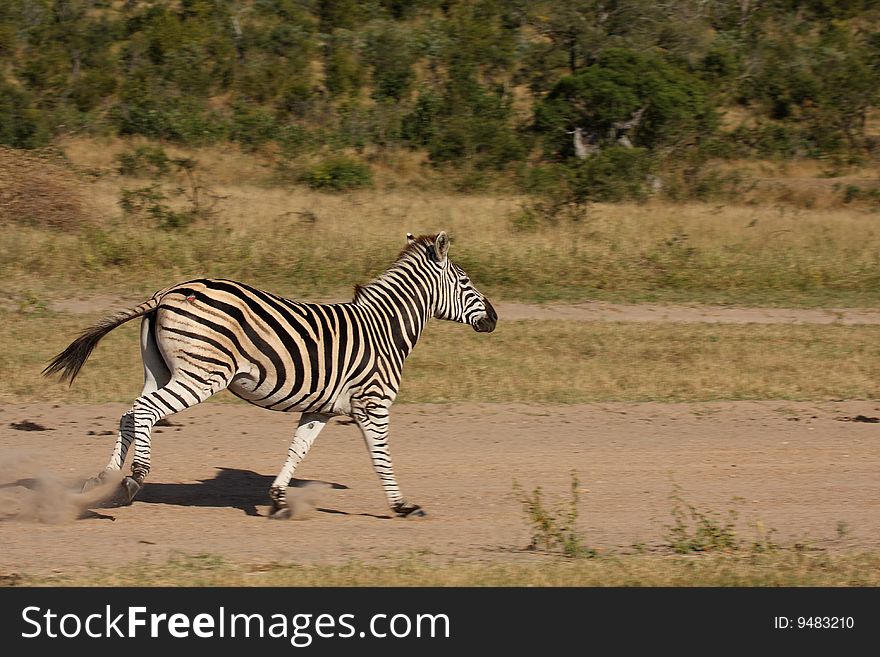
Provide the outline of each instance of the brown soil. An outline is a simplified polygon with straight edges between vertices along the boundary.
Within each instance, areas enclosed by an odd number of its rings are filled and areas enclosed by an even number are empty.
[[[671,520],[673,482],[680,485],[683,497],[700,510],[739,511],[742,536],[750,539],[759,520],[779,544],[803,541],[830,549],[877,549],[880,542],[880,424],[863,421],[880,415],[877,402],[747,402],[692,404],[608,404],[549,407],[511,404],[397,405],[394,409],[392,452],[403,493],[429,511],[425,520],[391,519],[356,427],[334,421],[326,428],[299,469],[292,495],[300,521],[267,520],[268,488],[284,458],[295,418],[244,405],[204,404],[177,415],[154,433],[153,471],[139,498],[129,507],[86,506],[74,489],[106,463],[123,405],[55,406],[48,404],[5,405],[0,414],[0,572],[68,572],[91,565],[120,566],[139,558],[162,559],[172,554],[214,553],[238,562],[338,563],[353,559],[372,562],[428,550],[437,558],[477,561],[524,558],[531,531],[511,485],[516,480],[527,492],[540,485],[550,506],[567,501],[571,469],[578,471],[582,493],[580,525],[588,545],[615,552],[632,551],[634,543],[660,549]],[[26,421],[47,429],[25,431],[11,427]]]

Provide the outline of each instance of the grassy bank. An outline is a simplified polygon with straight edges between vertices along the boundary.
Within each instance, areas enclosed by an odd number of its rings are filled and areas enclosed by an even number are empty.
[[[224,159],[214,152],[195,153],[202,217],[185,227],[161,229],[148,211],[125,216],[119,205],[125,193],[155,185],[166,197],[161,212],[186,211],[193,188],[188,179],[140,179],[116,175],[112,151],[91,143],[92,159],[72,150],[80,168],[96,174],[49,186],[51,179],[36,192],[21,191],[33,206],[3,225],[4,238],[0,244],[0,296],[16,301],[29,295],[52,298],[94,293],[142,296],[179,280],[207,275],[237,278],[291,297],[348,295],[355,283],[363,283],[382,272],[403,246],[405,233],[452,231],[452,255],[480,287],[495,298],[510,300],[586,300],[732,303],[789,306],[877,306],[880,300],[880,234],[875,211],[846,205],[812,209],[765,200],[759,204],[725,205],[660,202],[593,205],[581,220],[552,222],[541,219],[527,226],[521,221],[528,199],[513,195],[467,195],[417,189],[387,189],[341,194],[321,193],[275,180],[264,164],[240,155]],[[82,203],[78,215],[58,214],[58,204],[75,192]],[[48,210],[56,211],[53,227],[44,224]],[[70,173],[57,168],[57,178]]]

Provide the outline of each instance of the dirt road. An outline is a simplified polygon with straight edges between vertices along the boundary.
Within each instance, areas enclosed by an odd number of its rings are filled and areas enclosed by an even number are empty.
[[[278,522],[266,519],[268,488],[285,455],[295,418],[240,404],[203,404],[174,417],[154,434],[153,471],[138,500],[128,508],[82,508],[73,488],[106,463],[123,405],[57,407],[50,404],[6,404],[0,411],[0,573],[70,572],[91,564],[125,564],[141,558],[162,559],[173,553],[213,553],[240,562],[336,563],[354,559],[375,563],[428,550],[435,558],[481,561],[522,558],[531,533],[512,485],[515,479],[527,492],[540,485],[549,504],[567,501],[570,470],[577,470],[581,486],[580,525],[588,545],[617,552],[662,545],[671,517],[673,481],[681,487],[683,497],[701,510],[739,511],[743,536],[751,539],[756,520],[777,531],[776,542],[807,541],[832,549],[880,548],[880,425],[851,419],[880,417],[880,403],[855,401],[834,403],[748,402],[692,404],[608,404],[552,407],[519,405],[399,405],[394,408],[392,451],[402,491],[429,512],[428,519],[391,520],[357,428],[332,421],[299,469],[293,491],[301,520]],[[28,432],[11,427],[26,420],[49,429]]]

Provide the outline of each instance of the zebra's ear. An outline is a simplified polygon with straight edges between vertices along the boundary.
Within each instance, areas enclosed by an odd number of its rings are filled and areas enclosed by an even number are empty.
[[[449,248],[449,237],[445,231],[441,231],[435,239],[435,251],[438,262],[444,262],[447,256]]]
[[[406,236],[407,241],[410,245],[414,243],[415,242],[415,238],[412,233],[407,233]]]

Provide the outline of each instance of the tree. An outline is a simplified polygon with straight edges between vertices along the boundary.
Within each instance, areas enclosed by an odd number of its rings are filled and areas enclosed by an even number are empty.
[[[623,49],[609,49],[602,53],[596,63],[560,80],[544,100],[537,105],[535,113],[535,128],[546,134],[551,150],[565,157],[575,154],[571,135],[579,128],[599,144],[616,141],[619,136],[617,131],[628,122],[632,121],[638,124],[627,136],[632,145],[653,149],[666,145],[695,143],[715,129],[716,117],[708,99],[703,83],[691,74],[673,66],[656,56]]]

